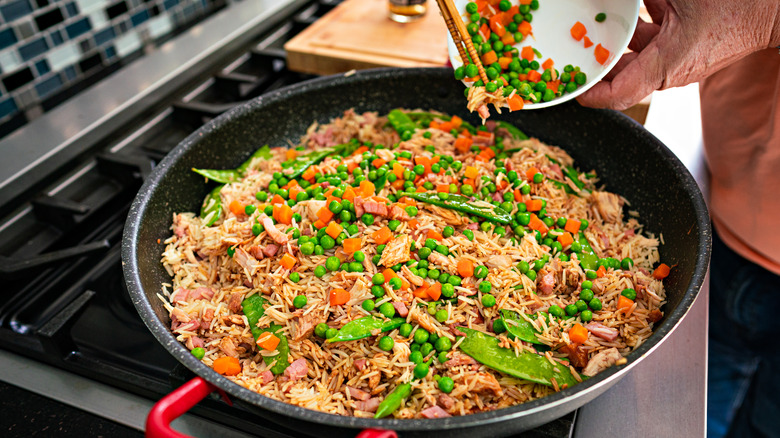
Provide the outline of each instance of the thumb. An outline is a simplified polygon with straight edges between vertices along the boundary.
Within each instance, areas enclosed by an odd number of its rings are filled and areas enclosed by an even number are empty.
[[[637,103],[663,85],[664,77],[664,67],[656,41],[652,41],[637,55],[624,66],[621,71],[614,76],[611,81],[601,81],[577,98],[578,102],[585,106],[623,110]],[[629,59],[635,55],[623,56]]]

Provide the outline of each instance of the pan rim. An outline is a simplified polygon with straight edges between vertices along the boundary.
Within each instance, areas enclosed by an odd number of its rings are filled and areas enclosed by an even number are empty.
[[[644,131],[644,135],[649,135],[659,152],[682,178],[683,187],[690,197],[696,211],[696,222],[699,228],[698,247],[694,271],[679,304],[668,315],[647,341],[629,354],[625,365],[614,366],[583,382],[554,394],[529,402],[492,411],[439,419],[379,419],[342,416],[304,408],[266,397],[236,384],[218,374],[190,354],[156,315],[145,293],[141,282],[138,264],[138,236],[151,193],[164,176],[169,167],[206,135],[231,122],[235,118],[286,98],[297,89],[318,90],[360,80],[368,81],[389,75],[451,74],[451,68],[379,68],[317,78],[276,90],[229,110],[192,133],[162,160],[142,185],[129,211],[124,231],[122,249],[122,262],[126,285],[132,301],[146,325],[158,341],[181,363],[188,369],[229,394],[262,409],[311,422],[345,428],[375,428],[405,431],[428,431],[480,426],[531,416],[585,397],[595,391],[604,390],[621,378],[642,359],[664,342],[680,323],[689,310],[696,298],[706,275],[711,247],[711,231],[709,217],[704,199],[692,175],[677,157],[651,133]],[[607,110],[592,110],[609,112],[616,122],[630,125],[643,130],[639,124],[621,113]]]

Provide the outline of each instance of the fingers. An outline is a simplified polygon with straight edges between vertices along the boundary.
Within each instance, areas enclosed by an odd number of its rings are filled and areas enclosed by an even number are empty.
[[[612,79],[626,67],[629,63],[633,61],[638,57],[639,53],[635,52],[630,52],[623,54],[616,64],[607,74],[604,78],[605,81],[612,81]]]
[[[648,12],[651,17],[654,24],[661,24],[665,15],[667,9],[669,5],[667,0],[644,0],[645,5]]]
[[[662,61],[658,53],[658,49],[655,42],[651,42],[646,48],[633,59],[627,62],[620,72],[615,75],[611,81],[602,81],[577,98],[581,105],[602,108],[625,109],[635,104],[658,88],[663,84],[664,72]]]
[[[634,33],[628,47],[635,52],[641,52],[660,31],[661,27],[657,24],[644,22],[643,20],[639,19]]]

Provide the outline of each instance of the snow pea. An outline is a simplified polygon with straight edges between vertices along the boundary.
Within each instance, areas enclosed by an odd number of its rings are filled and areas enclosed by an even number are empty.
[[[523,318],[516,312],[506,309],[502,309],[501,313],[503,321],[512,321],[512,323],[505,323],[508,333],[524,341],[536,344],[542,344],[542,342],[537,339],[536,335],[538,332],[530,322]]]
[[[250,157],[246,160],[236,169],[238,173],[243,177],[250,166],[252,161],[256,158],[263,158],[269,160],[273,158],[273,156],[268,145],[264,145],[264,146],[255,151]]]
[[[385,173],[385,174],[375,180],[374,179],[375,191],[376,195],[379,195],[381,190],[383,189],[386,184],[389,173]]]
[[[412,132],[416,129],[416,125],[409,116],[405,113],[397,109],[393,109],[388,114],[388,120],[393,127],[398,133],[400,135],[407,131],[412,131]]]
[[[374,418],[382,418],[391,414],[400,407],[404,400],[411,395],[411,383],[404,383],[399,385],[379,404],[376,412]]]
[[[200,217],[206,221],[206,226],[210,226],[220,218],[222,213],[222,203],[220,194],[221,190],[224,186],[224,184],[220,184],[211,191],[205,198],[201,208]]]
[[[413,120],[413,121],[417,122],[418,126],[423,126],[423,122],[426,122],[425,126],[436,118],[446,121],[451,121],[451,116],[442,114],[438,114],[427,112],[410,112],[405,114]],[[474,126],[464,120],[461,124],[461,128],[463,128],[470,132],[471,134],[475,134],[477,130]]]
[[[193,168],[192,170],[196,173],[200,174],[208,179],[222,184],[226,184],[234,182],[239,180],[241,176],[237,170],[233,169],[217,170],[219,169],[203,169]]]
[[[467,197],[455,194],[449,194],[446,200],[439,197],[437,193],[412,193],[408,192],[403,195],[420,201],[441,207],[481,217],[489,221],[504,224],[510,224],[512,221],[512,215],[499,207],[497,207],[482,201],[472,201]]]
[[[502,121],[496,121],[496,126],[499,128],[503,128],[509,132],[515,139],[522,140],[530,139],[526,134],[512,124]]]
[[[244,315],[247,317],[252,335],[256,341],[263,332],[271,332],[281,340],[277,347],[278,354],[270,356],[263,356],[264,363],[269,364],[276,361],[275,365],[271,367],[272,373],[276,375],[283,373],[285,369],[289,366],[289,348],[287,338],[281,333],[282,325],[271,324],[270,327],[265,329],[257,327],[257,323],[264,314],[264,305],[267,301],[259,295],[252,295],[242,301],[242,308]]]
[[[466,336],[459,346],[462,351],[476,360],[490,368],[517,378],[553,387],[552,380],[553,378],[561,389],[565,384],[568,388],[577,383],[567,366],[560,364],[554,366],[546,357],[527,351],[522,351],[517,357],[513,350],[499,347],[498,339],[478,331],[464,327],[459,327],[460,331],[464,332]]]
[[[579,178],[580,174],[571,166],[566,166],[563,170],[564,174],[581,190],[585,190],[590,193],[592,190],[584,189],[585,185]]]
[[[371,316],[367,316],[352,321],[346,324],[340,329],[335,336],[327,340],[328,343],[349,341],[361,339],[371,336],[374,331],[386,332],[399,327],[405,322],[405,318],[398,317],[388,320]]]
[[[285,177],[289,179],[294,179],[301,175],[310,167],[322,161],[327,157],[331,155],[343,152],[349,146],[346,144],[341,144],[332,147],[326,148],[303,155],[297,156],[295,159],[286,161],[282,165],[285,169]]]

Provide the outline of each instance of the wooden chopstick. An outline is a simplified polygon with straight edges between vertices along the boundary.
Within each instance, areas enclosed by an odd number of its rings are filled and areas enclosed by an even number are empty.
[[[460,56],[463,62],[464,66],[469,64],[469,58],[466,53],[467,50],[474,64],[477,66],[480,78],[486,85],[489,82],[483,66],[471,40],[470,36],[462,19],[457,9],[451,0],[436,0],[445,22],[448,29],[458,50]],[[462,47],[465,44],[466,49]]]

